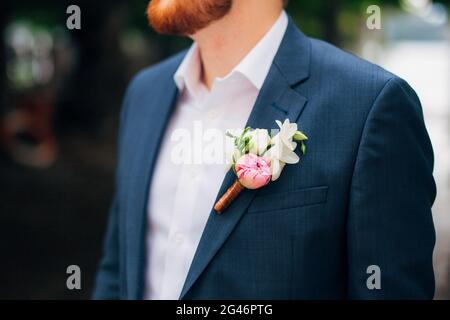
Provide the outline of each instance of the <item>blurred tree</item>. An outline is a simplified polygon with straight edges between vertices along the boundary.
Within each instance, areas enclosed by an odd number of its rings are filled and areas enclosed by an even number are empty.
[[[309,35],[320,38],[337,45],[341,45],[343,40],[343,34],[349,35],[353,33],[345,30],[351,28],[357,29],[359,26],[358,20],[367,15],[366,10],[371,5],[378,5],[382,8],[389,6],[398,8],[403,0],[312,0],[308,1],[300,0],[290,0],[287,10],[302,29],[303,31]],[[450,0],[434,1],[444,4],[448,7],[450,6]],[[357,34],[357,30],[354,30],[353,34]],[[338,21],[344,21],[341,23]]]
[[[0,117],[4,111],[5,107],[5,92],[4,88],[6,87],[6,46],[5,41],[0,41]],[[3,3],[0,7],[0,32],[2,32],[6,26],[8,19],[10,11],[8,3]],[[0,134],[1,136],[1,131]]]

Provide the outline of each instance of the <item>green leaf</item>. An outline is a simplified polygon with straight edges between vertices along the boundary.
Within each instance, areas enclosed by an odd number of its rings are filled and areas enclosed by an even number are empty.
[[[246,147],[246,150],[248,153],[253,146],[253,143],[249,142],[251,143],[248,143]]]
[[[241,136],[241,138],[245,136],[251,129],[251,127],[246,127],[242,133]]]
[[[304,156],[306,153],[306,146],[304,142],[302,140],[301,145],[301,151]]]
[[[297,131],[294,136],[293,139],[297,141],[301,141],[308,140],[308,138],[305,134],[300,131]]]

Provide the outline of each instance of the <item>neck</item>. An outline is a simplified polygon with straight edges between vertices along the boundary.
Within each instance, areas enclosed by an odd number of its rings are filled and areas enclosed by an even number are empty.
[[[259,42],[275,23],[281,13],[282,9],[281,1],[244,0],[246,1],[235,1],[229,14],[223,18],[211,24],[207,27],[197,33],[192,37],[199,47],[202,63],[202,80],[209,90],[211,89],[214,79],[224,77],[232,71],[239,63],[255,46]]]

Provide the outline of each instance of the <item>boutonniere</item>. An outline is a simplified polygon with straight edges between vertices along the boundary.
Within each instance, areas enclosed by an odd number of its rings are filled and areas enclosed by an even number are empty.
[[[271,181],[276,181],[280,176],[285,165],[298,163],[300,159],[295,150],[300,143],[300,154],[303,155],[307,152],[305,142],[308,138],[305,134],[299,131],[296,123],[291,123],[287,118],[283,123],[277,120],[276,122],[280,129],[279,132],[272,136],[266,129],[253,129],[248,127],[239,134],[233,134],[227,131],[227,136],[234,140],[234,149],[228,156],[231,167],[237,178],[233,185],[232,185],[214,206],[215,211],[220,214],[231,204],[244,189],[258,189],[264,187]]]

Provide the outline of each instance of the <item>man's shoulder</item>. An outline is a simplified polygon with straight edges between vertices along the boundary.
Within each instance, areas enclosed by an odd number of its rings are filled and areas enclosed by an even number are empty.
[[[328,114],[332,113],[335,118],[344,123],[366,123],[368,116],[374,112],[379,112],[381,106],[388,106],[391,113],[414,115],[421,117],[422,111],[420,101],[416,93],[405,80],[375,64],[365,60],[323,41],[315,39],[310,39],[311,54],[310,77],[302,90],[307,93],[314,93],[309,97],[317,103],[320,108],[315,108],[318,112],[322,111]]]
[[[130,82],[129,86],[128,91],[134,91],[146,88],[147,89],[149,88],[149,84],[154,84],[161,83],[162,77],[171,81],[172,80],[171,76],[175,73],[178,67],[181,63],[183,59],[187,52],[187,50],[184,50],[154,65],[145,68],[139,71],[133,78]]]
[[[335,79],[339,81],[335,84],[341,83],[341,85],[357,85],[363,88],[367,85],[367,89],[371,89],[375,86],[382,86],[392,79],[399,77],[377,65],[361,58],[349,52],[343,50],[331,44],[321,40],[310,38],[311,44],[311,75],[321,77],[325,76],[331,80]]]
[[[313,88],[320,88],[329,94],[321,95],[327,105],[335,106],[337,112],[341,112],[340,104],[344,104],[348,110],[353,110],[354,114],[360,114],[365,117],[377,101],[382,97],[389,96],[389,100],[394,97],[406,99],[413,101],[415,106],[421,106],[416,93],[405,80],[375,64],[365,60],[323,41],[311,38],[311,65],[309,85]],[[332,100],[334,103],[327,103]],[[420,111],[418,107],[415,111]]]

